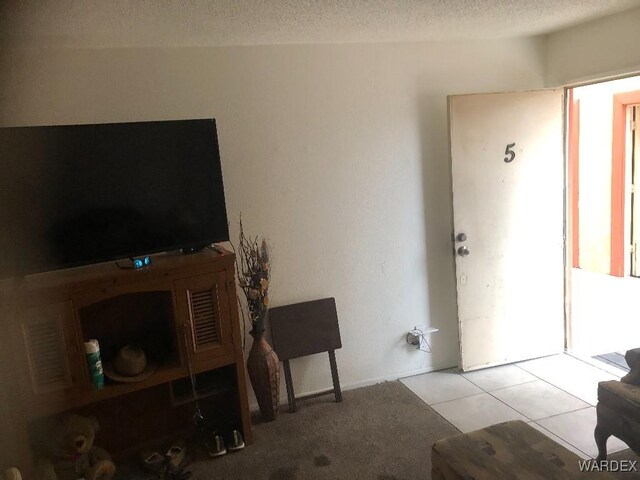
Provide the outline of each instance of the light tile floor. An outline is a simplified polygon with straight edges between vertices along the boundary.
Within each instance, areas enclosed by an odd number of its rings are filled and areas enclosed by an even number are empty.
[[[619,379],[626,372],[614,370],[564,354],[466,373],[458,373],[456,369],[435,372],[399,379],[402,383],[462,432],[468,432],[501,422],[518,419],[524,420],[557,442],[568,448],[583,458],[596,458],[597,450],[593,436],[596,421],[597,383],[603,380]],[[608,454],[629,448],[614,436],[608,439]]]

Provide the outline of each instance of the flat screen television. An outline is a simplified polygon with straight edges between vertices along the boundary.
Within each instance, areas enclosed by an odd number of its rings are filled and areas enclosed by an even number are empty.
[[[215,119],[77,125],[0,128],[0,278],[5,278],[173,250],[198,248],[229,239],[224,191]]]

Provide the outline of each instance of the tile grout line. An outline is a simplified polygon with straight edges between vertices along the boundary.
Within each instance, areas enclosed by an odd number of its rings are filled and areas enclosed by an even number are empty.
[[[515,408],[507,404],[500,399],[496,397],[490,392],[481,387],[480,385],[474,384],[480,388],[486,393],[524,417],[537,424],[538,421],[577,411],[595,407],[582,399],[568,392],[560,387],[556,386],[521,367],[517,364],[511,364],[516,366],[544,383],[557,389],[586,404],[588,406],[553,415],[536,420],[531,419]],[[581,452],[583,451],[569,441],[554,433],[545,428],[545,429]],[[522,385],[536,381],[537,380],[532,380],[531,382],[526,382],[521,384],[511,385],[514,386]],[[503,389],[497,389],[493,391],[502,390]],[[466,379],[472,383],[472,380]],[[589,455],[586,455],[590,458],[593,458]],[[507,389],[511,387],[503,387]],[[543,428],[545,427],[539,425]]]
[[[446,418],[437,411],[430,405],[425,401],[415,392],[409,387],[403,383],[399,382],[401,384],[407,389],[416,397],[435,413],[443,419],[450,425],[461,433],[463,432]]]
[[[527,370],[516,363],[508,364],[509,365],[514,365],[532,376],[536,379],[489,391],[471,380],[465,377],[462,372],[451,372],[465,379],[468,382],[481,390],[481,392],[430,404],[425,401],[415,392],[409,387],[403,383],[403,385],[422,401],[425,405],[429,406],[432,410],[457,430],[463,432],[458,428],[446,417],[432,407],[448,402],[460,400],[477,396],[485,393],[531,422],[537,425],[585,455],[589,458],[593,458],[571,442],[554,433],[537,422],[562,415],[596,407],[588,402],[567,391],[563,388],[552,383]],[[574,398],[584,403],[587,406],[535,420],[531,419],[515,408],[493,395],[491,391],[496,391],[527,384],[536,381],[541,381],[550,386],[557,389]],[[565,353],[561,355],[569,356],[589,366],[590,364]],[[591,365],[596,370],[600,370],[610,374],[610,373]],[[429,375],[427,373],[420,375]]]
[[[570,413],[591,408],[595,408],[595,406],[589,402],[567,391],[562,387],[555,385],[540,377],[534,373],[527,370],[518,364],[514,364],[520,369],[532,375],[542,381],[582,401],[588,406],[565,413]],[[584,452],[571,442],[559,435],[557,435],[538,423],[539,421],[559,416],[564,414],[559,414],[553,415],[537,420],[532,420],[537,424],[549,431],[573,447],[584,453],[590,458],[592,457]],[[566,355],[591,367],[595,370],[598,370],[613,375],[605,370],[601,369],[567,353],[563,353],[562,355]]]
[[[481,395],[488,392],[482,391],[480,392],[465,396],[454,398],[447,400],[445,400],[441,401],[428,405],[432,407],[437,405],[441,405],[441,404],[465,399],[470,398]]]
[[[534,382],[539,380],[541,380],[536,377],[537,378],[533,380],[529,380],[521,383],[518,383],[504,387],[497,388],[492,390],[487,390],[478,384],[473,382],[472,380],[466,379],[473,383],[480,388],[485,392],[488,393],[505,389],[519,386]]]
[[[488,395],[523,417],[529,421],[537,421],[527,416],[523,413],[494,395],[489,391],[466,377],[460,372],[453,373],[481,390],[481,392],[470,395],[463,396],[429,404],[418,396],[424,403],[433,408],[436,412],[450,423],[451,423],[446,417],[435,410],[434,406],[453,401],[474,397],[484,393]],[[517,366],[537,379],[494,390],[495,391],[526,384],[537,381],[541,381],[550,386],[557,389],[586,404],[588,406],[543,418],[551,418],[551,417],[591,407],[591,405],[579,398],[548,382],[534,374],[523,369],[516,364],[510,364]],[[574,445],[567,441],[567,443],[577,448]],[[412,390],[413,394],[418,395]],[[404,386],[411,390],[408,386]],[[562,438],[559,435],[558,438]]]
[[[580,452],[584,455],[589,459],[593,459],[594,457],[585,452],[581,449],[561,437],[550,430],[541,425],[536,421],[532,421],[532,423],[534,423],[547,432],[548,432],[556,437],[560,439]],[[546,418],[550,418],[552,417],[548,417]]]
[[[532,420],[537,424],[538,421],[559,416],[564,414],[578,411],[583,410],[590,408],[595,408],[595,406],[590,403],[574,395],[560,387],[549,382],[535,374],[525,369],[519,365],[515,364],[518,368],[528,373],[549,385],[554,387],[579,400],[584,402],[588,406],[567,412],[549,416],[542,419]],[[561,437],[560,435],[556,435],[556,436],[564,441],[568,444],[582,452],[583,451],[571,442],[566,439]],[[592,458],[589,454],[588,458]],[[544,428],[541,424],[540,426]],[[549,430],[553,434],[555,434]]]
[[[432,404],[433,406],[451,401],[453,401],[478,396],[483,394],[488,394],[488,395],[504,405],[508,408],[521,415],[528,420],[533,421],[528,417],[521,412],[512,407],[493,395],[488,391],[481,386],[475,383],[471,380],[465,377],[463,373],[457,372],[456,374],[464,379],[473,385],[479,388],[482,392],[467,396],[449,400],[444,401]],[[520,385],[530,382],[525,382]]]
[[[591,366],[596,369],[600,370],[613,376],[619,379],[628,373],[629,373],[629,370],[626,370],[620,366],[604,358],[598,357],[602,360],[591,359],[585,359],[581,357],[568,354],[570,356]],[[620,374],[609,370],[596,364],[597,363],[606,365],[610,368],[614,368],[620,372]],[[593,363],[589,360],[591,360],[595,363]]]
[[[549,385],[554,387],[575,398],[587,404],[587,405],[595,407],[596,406],[587,401],[569,392],[560,386],[554,384],[537,375],[536,374],[525,369],[516,364],[514,364],[526,372]]]
[[[549,382],[543,379],[536,377],[538,379],[527,382],[497,389],[486,392],[488,393],[497,392],[511,388],[520,386],[540,381],[551,387],[560,391],[568,395],[574,399],[587,405],[565,412],[566,413],[573,411],[578,410],[589,407],[593,407],[593,405],[586,401],[568,392],[560,387]],[[559,414],[555,414],[550,416],[555,416]],[[542,418],[548,418],[547,416]]]
[[[575,449],[582,453],[588,458],[594,458],[569,441],[554,433],[538,423],[538,421],[581,410],[583,410],[594,407],[590,405],[582,408],[565,412],[536,420],[531,419],[515,408],[507,404],[503,401],[495,396],[490,392],[484,389],[470,380],[465,378],[467,380],[482,390],[482,392],[470,395],[435,403],[430,405],[425,401],[410,388],[406,385],[402,384],[444,420],[456,429],[462,433],[465,433],[452,423],[449,419],[434,408],[434,406],[453,401],[460,400],[486,394],[493,398],[515,412],[521,415],[529,421],[525,423],[536,423],[536,425],[560,439]],[[521,385],[535,381],[535,380],[521,384]],[[459,372],[458,376],[462,376]]]
[[[488,394],[492,397],[505,405],[507,405],[506,406],[530,421],[534,421],[533,420],[528,417],[526,415],[515,408],[507,404],[507,403],[496,397],[490,392],[485,392]]]
[[[525,414],[521,412],[514,407],[501,400],[501,399],[491,393],[494,392],[531,383],[538,381],[541,381],[548,385],[557,389],[586,404],[588,407],[583,407],[558,414],[553,415],[543,418],[549,418],[553,416],[561,415],[565,413],[568,413],[586,408],[593,406],[592,405],[559,387],[548,382],[532,373],[522,369],[524,371],[528,373],[537,379],[504,387],[490,391],[485,389],[481,386],[468,379],[467,380],[477,386],[486,393],[490,395],[497,400],[504,404],[518,413],[528,418]],[[530,419],[530,421],[535,421],[537,420]],[[518,365],[516,364],[509,364],[512,365]],[[462,374],[458,374],[462,376]]]
[[[553,418],[570,413],[572,413],[584,410],[590,409],[595,407],[591,405],[588,405],[590,406],[580,408],[566,412],[552,415],[537,420],[533,420],[536,422]]]
[[[591,366],[591,367],[614,376],[616,376],[610,372],[609,372],[604,369],[590,363],[586,361],[579,357],[569,353],[564,354],[587,365]]]
[[[564,438],[547,429],[543,426],[538,424],[538,420],[543,420],[549,418],[551,418],[569,413],[594,407],[590,405],[589,406],[554,415],[540,419],[536,420],[530,418],[515,408],[507,404],[500,399],[491,394],[491,392],[486,392],[494,398],[521,415],[526,418],[531,422],[533,422],[537,424],[541,427],[548,431],[568,444],[575,448],[579,451],[584,453],[589,458],[594,458],[584,452],[579,448],[571,442]]]
[[[451,372],[451,374],[462,378],[474,386],[480,389],[481,392],[468,395],[464,395],[460,397],[453,398],[436,402],[430,404],[421,398],[423,402],[430,406],[432,406],[444,403],[451,401],[459,400],[465,398],[469,398],[480,394],[486,391],[482,388],[460,374],[462,373],[455,371],[457,372]],[[423,374],[419,375],[427,375],[433,373],[438,373],[436,372],[430,372]],[[407,388],[412,389],[406,385]]]

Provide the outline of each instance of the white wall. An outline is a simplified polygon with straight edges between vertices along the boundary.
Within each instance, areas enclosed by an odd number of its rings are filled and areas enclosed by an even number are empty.
[[[545,85],[550,86],[560,86],[640,71],[640,7],[557,32],[548,36],[546,40],[546,62]]]
[[[210,117],[217,118],[228,209],[233,239],[237,239],[237,218],[242,211],[247,233],[267,235],[273,248],[272,304],[278,305],[335,295],[339,312],[343,349],[337,353],[342,384],[352,386],[458,364],[457,328],[451,234],[450,172],[447,135],[446,94],[536,88],[543,85],[543,42],[534,38],[460,43],[419,43],[203,48],[41,50],[8,54],[3,58],[0,104],[0,125],[56,124]],[[325,356],[292,362],[298,392],[318,391],[331,385],[328,364]],[[409,348],[403,340],[408,329],[422,323],[441,329],[432,336],[433,353],[429,355]]]

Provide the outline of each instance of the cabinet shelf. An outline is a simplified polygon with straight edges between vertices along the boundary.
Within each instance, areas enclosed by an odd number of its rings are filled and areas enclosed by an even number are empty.
[[[141,381],[128,383],[114,382],[105,377],[105,384],[104,388],[97,390],[91,390],[87,396],[90,402],[104,400],[151,387],[168,382],[185,375],[184,369],[177,363],[171,364],[159,365],[156,371],[147,378]]]
[[[0,384],[10,380],[16,391],[5,407],[13,420],[9,430],[20,442],[12,462],[23,469],[28,479],[33,466],[28,451],[27,431],[29,426],[46,416],[76,409],[81,413],[95,415],[102,424],[100,443],[113,453],[146,441],[144,437],[168,434],[190,421],[188,404],[196,399],[215,404],[215,408],[236,418],[248,445],[253,441],[248,403],[246,375],[241,340],[241,328],[236,303],[234,254],[226,251],[220,254],[206,250],[189,256],[162,256],[145,272],[121,271],[106,264],[29,277],[20,282],[0,282],[0,296],[11,302],[2,306],[8,320],[8,349],[1,353],[1,364],[14,366],[14,371],[1,371]],[[152,375],[139,382],[119,383],[105,379],[105,387],[99,390],[93,390],[83,343],[92,337],[99,340],[103,362],[113,361],[119,349],[129,344],[142,346],[149,360],[158,363],[158,368]],[[198,392],[195,399],[189,385],[189,364],[198,377]]]
[[[106,383],[103,389],[96,390],[90,389],[72,396],[61,397],[58,395],[53,395],[49,399],[40,401],[35,406],[35,410],[39,416],[53,414],[84,406],[93,403],[121,396],[130,393],[162,384],[179,378],[185,375],[184,369],[178,364],[174,364],[160,365],[153,375],[139,382],[123,383]]]
[[[190,377],[179,379],[170,383],[171,402],[173,406],[178,406],[205,399],[220,394],[232,392],[236,381],[233,365],[217,369],[203,372],[195,375],[195,397],[194,395]]]

